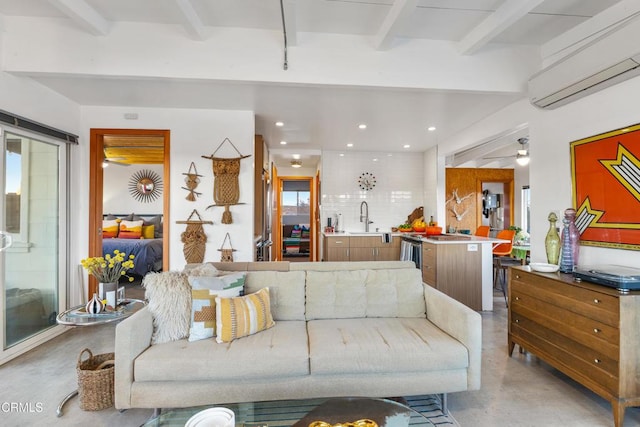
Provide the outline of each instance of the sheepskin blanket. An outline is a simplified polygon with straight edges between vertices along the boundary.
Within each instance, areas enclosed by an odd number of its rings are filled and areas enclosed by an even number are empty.
[[[163,272],[157,273],[151,272],[144,276],[142,285],[145,289],[145,297],[148,301],[148,309],[153,317],[153,332],[151,340],[151,345],[187,338],[189,334],[191,307],[191,287],[185,274],[177,272]]]

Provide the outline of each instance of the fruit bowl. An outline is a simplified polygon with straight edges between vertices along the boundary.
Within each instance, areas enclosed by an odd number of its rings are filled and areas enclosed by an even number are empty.
[[[413,228],[399,228],[398,230],[401,232],[412,232],[413,230]]]
[[[413,229],[413,231],[418,232],[420,233],[425,232],[426,228],[426,227],[415,226],[411,229]]]
[[[429,235],[435,235],[442,234],[442,227],[436,226],[430,226],[426,227],[426,234]]]

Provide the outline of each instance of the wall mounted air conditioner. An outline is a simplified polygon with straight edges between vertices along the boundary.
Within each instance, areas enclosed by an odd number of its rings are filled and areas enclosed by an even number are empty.
[[[569,55],[532,76],[529,81],[529,96],[531,103],[541,108],[552,109],[568,103],[587,95],[640,74],[640,19],[640,15],[630,19],[592,41]]]

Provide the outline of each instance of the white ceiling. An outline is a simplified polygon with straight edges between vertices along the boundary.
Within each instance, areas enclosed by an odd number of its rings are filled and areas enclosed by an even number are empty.
[[[41,70],[32,78],[82,105],[105,105],[252,110],[256,116],[256,132],[263,135],[270,148],[275,149],[285,165],[289,163],[288,153],[303,151],[309,159],[318,159],[312,154],[321,150],[346,150],[346,143],[352,143],[355,151],[422,151],[452,136],[493,113],[526,96],[524,92],[449,90],[345,85],[336,76],[332,85],[313,85],[294,82],[258,83],[151,77],[61,75]],[[478,55],[500,44],[541,47],[575,27],[619,3],[632,3],[625,0],[282,0],[287,28],[289,67],[294,68],[314,34],[343,34],[366,37],[371,49],[383,52],[398,49],[414,39],[456,42],[461,55]],[[64,25],[80,28],[98,38],[108,37],[112,29],[123,23],[180,25],[193,44],[216,37],[218,28],[231,28],[282,31],[281,0],[0,0],[0,26],[3,18],[24,16],[59,21]],[[503,151],[485,148],[480,157],[511,156],[506,162],[479,163],[494,166],[509,165],[519,146],[516,139],[527,134],[527,128],[507,129],[492,142]],[[357,129],[358,123],[367,123],[367,130]],[[280,128],[274,126],[277,120],[286,124]],[[427,126],[437,126],[433,133],[426,130]],[[430,53],[409,51],[413,54],[426,55]],[[289,142],[286,146],[279,145],[281,140]]]

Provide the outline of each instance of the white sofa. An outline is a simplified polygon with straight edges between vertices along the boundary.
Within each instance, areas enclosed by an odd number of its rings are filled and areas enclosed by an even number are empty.
[[[282,262],[213,264],[220,269],[247,271],[245,294],[269,286],[275,326],[265,331],[221,345],[210,339],[190,342],[186,339],[150,346],[153,329],[152,315],[147,307],[120,323],[116,329],[115,407],[119,409],[134,408],[171,408],[224,403],[347,396],[391,397],[454,392],[479,389],[481,377],[481,318],[479,314],[422,282],[420,272],[412,262],[354,262],[294,263]]]

